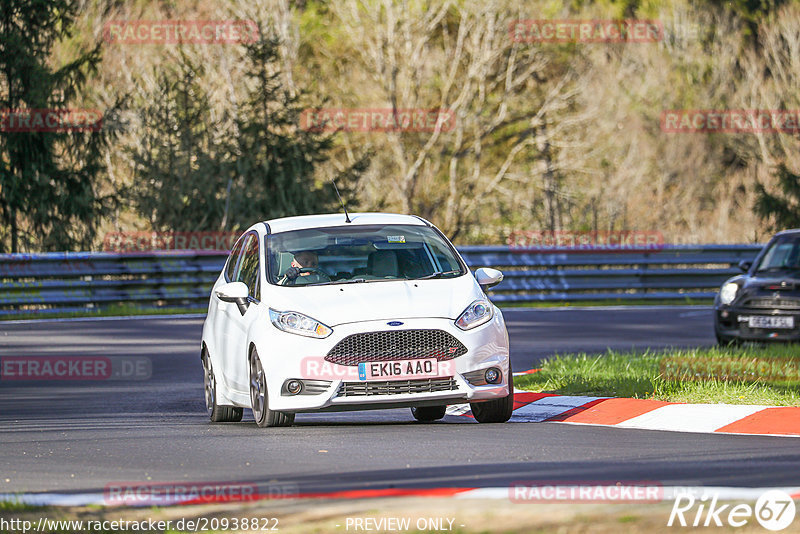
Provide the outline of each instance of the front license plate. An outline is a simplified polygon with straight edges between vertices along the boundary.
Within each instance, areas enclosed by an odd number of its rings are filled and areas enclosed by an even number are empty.
[[[788,316],[751,316],[748,323],[750,328],[779,329],[790,329],[794,328],[794,317]]]
[[[438,362],[436,358],[426,359],[403,360],[384,362],[373,362],[359,363],[358,368],[359,380],[363,381],[380,379],[381,380],[395,380],[413,378],[421,378],[434,377],[438,376]]]

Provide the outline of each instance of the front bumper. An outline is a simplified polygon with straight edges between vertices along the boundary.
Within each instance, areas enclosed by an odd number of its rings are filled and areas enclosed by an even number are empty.
[[[509,361],[508,338],[502,315],[497,311],[491,322],[468,331],[459,330],[450,319],[403,319],[403,327],[388,327],[386,321],[374,321],[346,324],[335,327],[332,335],[325,339],[305,338],[273,329],[256,345],[267,376],[270,409],[289,412],[335,411],[452,404],[500,398],[508,396]],[[339,341],[353,334],[405,329],[437,329],[450,333],[467,348],[466,353],[450,360],[439,368],[444,370],[438,377],[367,381],[359,379],[357,367],[334,364],[324,360],[325,356]],[[315,383],[314,394],[286,395],[285,382],[292,379],[322,381],[322,385]],[[475,374],[467,374],[492,367],[500,369],[503,378],[496,384],[476,385]]]
[[[800,341],[800,310],[795,311],[791,310],[759,308],[752,308],[721,306],[717,305],[714,310],[714,319],[715,331],[718,337],[724,339],[735,339],[757,341]],[[768,316],[793,317],[794,323],[794,328],[762,328],[750,327],[748,317],[757,316],[763,317]]]

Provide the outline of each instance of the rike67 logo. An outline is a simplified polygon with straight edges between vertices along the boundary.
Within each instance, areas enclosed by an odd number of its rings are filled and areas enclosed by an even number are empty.
[[[707,527],[712,526],[721,527],[726,525],[734,527],[741,527],[749,523],[754,519],[764,528],[773,531],[780,531],[791,525],[795,517],[796,507],[792,496],[781,490],[769,490],[760,496],[753,506],[746,504],[719,504],[717,495],[710,496],[704,495],[699,498],[689,493],[678,495],[675,501],[668,521],[666,526],[680,526]]]

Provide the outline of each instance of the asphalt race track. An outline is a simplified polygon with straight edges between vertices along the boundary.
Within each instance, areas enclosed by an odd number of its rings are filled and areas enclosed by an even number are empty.
[[[515,481],[649,481],[669,485],[753,486],[796,486],[800,481],[800,451],[794,438],[677,433],[550,423],[480,425],[467,418],[427,425],[415,423],[407,409],[335,414],[301,414],[292,428],[258,429],[247,410],[242,424],[209,425],[202,400],[202,374],[198,353],[202,318],[150,318],[144,319],[0,323],[0,356],[146,356],[152,360],[152,378],[143,381],[33,382],[0,381],[0,493],[54,491],[102,491],[106,485],[123,482],[242,482],[295,485],[302,493],[355,489],[403,487],[503,487]],[[515,370],[531,368],[544,356],[561,352],[654,347],[711,345],[713,341],[710,309],[650,307],[633,309],[508,309],[505,313],[510,330]]]
[[[656,350],[672,347],[712,346],[715,342],[711,312],[710,308],[692,307],[683,308],[665,307],[603,309],[592,308],[574,309],[550,309],[510,308],[503,311],[509,332],[513,365],[515,370],[525,370],[535,367],[542,358],[553,354],[582,352],[601,353],[608,349],[621,350],[651,348]]]

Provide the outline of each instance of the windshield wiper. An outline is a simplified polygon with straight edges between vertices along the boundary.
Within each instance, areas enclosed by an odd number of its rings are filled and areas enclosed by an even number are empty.
[[[366,279],[360,278],[353,279],[346,279],[334,281],[317,283],[313,284],[308,284],[309,286],[332,285],[346,284],[357,283],[362,283],[366,282]]]
[[[336,281],[308,284],[305,286],[339,285],[337,284],[365,283],[383,282],[406,281],[410,279],[402,277],[404,278],[389,278],[367,279],[361,278],[340,280]]]
[[[417,278],[412,279],[415,280],[419,280],[436,278],[441,277],[446,275],[459,274],[462,272],[459,270],[449,270],[451,271],[436,272]]]

